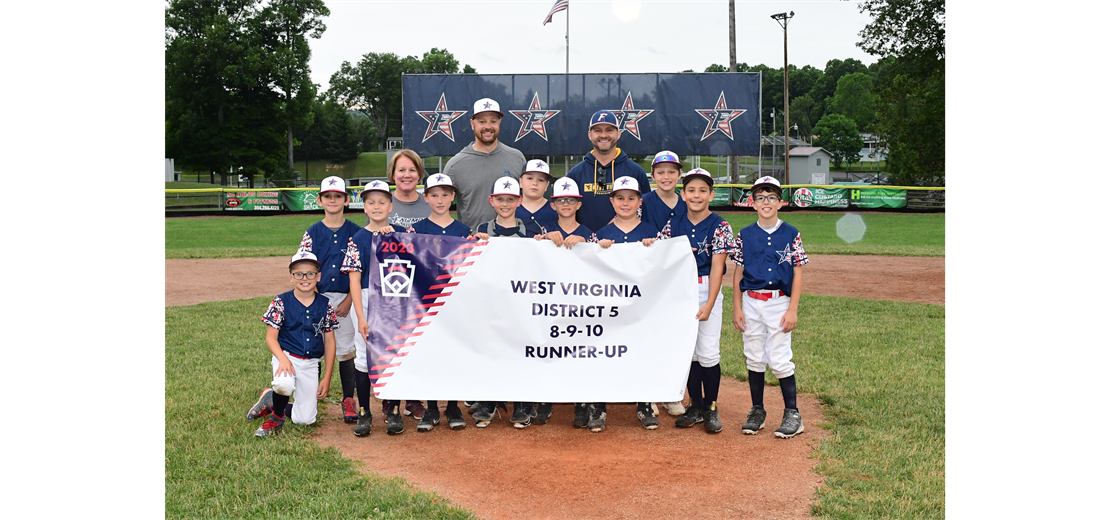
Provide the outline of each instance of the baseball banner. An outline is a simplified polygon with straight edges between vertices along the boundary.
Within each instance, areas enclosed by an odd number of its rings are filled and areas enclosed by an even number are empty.
[[[584,242],[569,250],[547,241],[513,238],[494,238],[484,241],[419,234],[395,233],[374,236],[372,253],[378,269],[369,269],[368,356],[373,392],[382,399],[479,400],[547,402],[633,402],[674,401],[682,399],[697,334],[697,271],[686,237],[659,241],[648,248],[639,243],[616,244],[607,249]]]
[[[222,209],[230,211],[273,210],[281,210],[281,196],[279,191],[230,191],[222,193]]]
[[[653,155],[664,148],[680,155],[759,155],[759,127],[760,73],[640,73],[636,74],[512,74],[497,75],[453,74],[407,74],[402,77],[403,111],[402,120],[404,145],[424,157],[454,155],[475,139],[469,123],[475,101],[488,97],[498,102],[502,113],[500,140],[527,155],[581,155],[592,149],[587,136],[590,116],[598,110],[608,109],[618,117],[619,147],[631,155]]]

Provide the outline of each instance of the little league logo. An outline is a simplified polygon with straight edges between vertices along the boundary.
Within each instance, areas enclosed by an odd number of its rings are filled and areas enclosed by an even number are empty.
[[[814,194],[807,188],[799,188],[792,194],[792,202],[797,207],[807,207],[814,202]]]
[[[410,297],[412,288],[412,280],[415,273],[415,267],[411,261],[395,258],[389,258],[379,265],[380,272],[382,296],[387,297]]]
[[[441,93],[441,97],[435,109],[431,111],[417,111],[415,112],[428,122],[428,127],[421,142],[423,143],[438,133],[441,133],[454,142],[452,123],[466,113],[466,111],[453,111],[448,109],[445,100],[445,93]]]

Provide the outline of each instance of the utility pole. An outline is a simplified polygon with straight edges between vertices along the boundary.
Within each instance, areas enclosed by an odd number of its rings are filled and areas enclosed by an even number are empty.
[[[783,127],[785,136],[784,141],[784,151],[785,175],[784,184],[790,184],[789,153],[789,103],[790,105],[788,82],[787,30],[787,26],[790,19],[794,16],[794,12],[790,10],[789,14],[782,13],[771,15],[771,18],[776,20],[784,30],[784,102],[785,108],[784,123]]]
[[[737,72],[736,46],[735,37],[735,0],[729,0],[729,31],[730,53],[730,61],[729,72]],[[740,181],[740,171],[738,157],[734,155],[729,155],[729,171],[731,174],[731,182],[737,185]]]

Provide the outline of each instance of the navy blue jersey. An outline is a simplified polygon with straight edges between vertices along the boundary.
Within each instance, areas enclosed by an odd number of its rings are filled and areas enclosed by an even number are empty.
[[[657,192],[653,190],[643,196],[641,207],[641,220],[648,223],[654,227],[657,231],[661,231],[668,221],[677,216],[685,215],[687,211],[687,205],[680,196],[673,209],[661,200]]]
[[[313,301],[307,308],[295,296],[294,291],[289,291],[275,297],[262,317],[262,321],[269,326],[278,329],[278,342],[283,351],[305,358],[321,358],[325,355],[324,334],[338,328],[338,320],[328,298],[316,292]]]
[[[575,181],[581,189],[582,205],[577,214],[577,221],[591,229],[597,230],[608,224],[616,215],[609,198],[614,180],[623,176],[630,176],[638,181],[641,194],[650,190],[650,180],[640,165],[634,161],[623,151],[618,151],[616,157],[607,165],[600,165],[591,152],[585,155],[582,162],[575,166],[568,172],[567,177]]]
[[[363,273],[361,277],[360,285],[363,290],[368,289],[370,277],[366,274],[371,267],[369,263],[374,257],[371,244],[374,233],[363,228],[350,239],[341,269],[345,274],[354,271]]]
[[[522,203],[516,210],[515,216],[520,219],[526,222],[533,221],[541,227],[550,228],[553,222],[558,221],[558,215],[556,211],[551,208],[550,204],[546,204],[534,213],[527,210]]]
[[[595,233],[596,240],[612,240],[616,243],[638,242],[646,238],[656,238],[658,232],[651,225],[641,221],[634,229],[627,233],[618,228],[615,222],[605,226],[600,230]]]
[[[340,270],[349,240],[362,228],[353,222],[344,219],[343,224],[334,232],[321,221],[315,223],[305,231],[299,249],[314,253],[321,265],[321,272],[317,286],[319,292],[349,293],[349,282],[348,275]]]
[[[554,231],[558,231],[564,240],[569,236],[574,235],[587,239],[587,241],[594,241],[593,238],[594,234],[590,229],[583,225],[579,224],[577,228],[571,232],[566,232],[556,221],[550,225],[553,227],[543,227],[544,234]]]
[[[445,228],[440,226],[429,219],[424,219],[413,224],[406,232],[446,236],[451,236],[465,238],[469,236],[471,232],[470,228],[458,220],[455,220]]]
[[[769,232],[761,228],[757,222],[743,228],[738,233],[738,247],[732,254],[733,261],[744,268],[740,286],[741,290],[781,290],[789,297],[793,279],[794,267],[808,263],[808,258],[804,250],[798,229],[780,220],[776,228]]]
[[[659,233],[659,239],[684,236],[689,239],[697,265],[699,276],[708,276],[711,270],[712,262],[712,256],[718,254],[732,254],[736,248],[734,235],[730,224],[718,215],[711,212],[708,216],[696,225],[690,221],[688,214],[676,216],[669,221]]]
[[[514,236],[531,238],[537,235],[543,234],[543,231],[538,224],[531,220],[525,221],[517,217],[517,226],[507,228],[499,225],[494,222],[494,228],[491,232],[489,222],[480,223],[474,231],[476,233],[486,233],[493,237]],[[524,228],[524,233],[519,232],[522,224]]]

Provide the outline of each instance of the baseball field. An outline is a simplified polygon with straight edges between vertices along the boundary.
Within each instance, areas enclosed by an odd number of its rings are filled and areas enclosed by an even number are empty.
[[[945,516],[945,390],[944,214],[864,213],[865,238],[848,245],[836,235],[837,213],[791,213],[781,217],[800,229],[809,256],[794,348],[805,433],[787,441],[770,436],[783,406],[777,388],[767,390],[768,429],[755,436],[742,436],[739,427],[750,405],[741,338],[726,320],[722,342],[722,408],[725,431],[713,437],[698,429],[678,431],[664,413],[659,431],[641,430],[630,405],[611,407],[612,424],[598,435],[571,428],[569,405],[558,405],[550,423],[519,431],[498,422],[486,429],[415,431],[415,421],[407,417],[403,436],[386,436],[378,407],[372,436],[356,439],[339,417],[339,377],[335,376],[316,426],[287,425],[276,438],[256,439],[243,415],[267,381],[268,355],[259,318],[271,298],[289,285],[285,265],[306,227],[321,216],[166,218],[166,413],[165,484],[167,517],[274,518],[657,518],[812,517],[825,518],[936,518]],[[735,229],[754,221],[754,215],[748,212],[723,214]],[[731,316],[731,290],[725,286],[725,317]],[[360,213],[348,217],[361,224]]]

